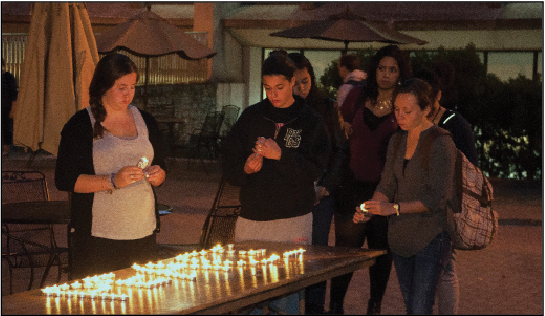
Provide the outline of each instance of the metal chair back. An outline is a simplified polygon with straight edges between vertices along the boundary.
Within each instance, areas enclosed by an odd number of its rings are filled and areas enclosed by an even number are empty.
[[[240,187],[236,187],[228,184],[225,178],[222,177],[211,209],[205,220],[201,233],[199,244],[200,249],[209,249],[219,244],[224,245],[234,242],[236,221],[237,221],[241,207],[239,199]]]
[[[236,123],[240,109],[240,107],[233,105],[227,105],[223,106],[222,111],[225,115],[224,120],[224,125],[223,123],[224,128],[222,132],[222,136],[226,136],[227,134],[235,123]]]
[[[205,169],[204,159],[215,159],[218,157],[220,145],[220,130],[225,116],[222,111],[215,111],[210,113],[206,116],[200,129],[194,130],[190,137],[190,142],[184,147],[190,148],[188,164],[193,159],[198,158]]]
[[[32,225],[6,224],[2,223],[2,259],[7,260],[9,269],[10,281],[10,295],[13,291],[12,280],[12,270],[21,268],[30,269],[30,276],[28,286],[29,291],[32,287],[34,272],[34,268],[42,267],[46,267],[40,285],[42,288],[51,266],[58,266],[58,275],[57,280],[60,280],[63,263],[67,263],[68,257],[63,255],[63,261],[59,255],[60,253],[68,253],[68,248],[61,248],[57,246],[53,229],[53,225]],[[45,175],[39,171],[2,171],[2,204],[28,202],[40,202],[49,201],[49,192]]]

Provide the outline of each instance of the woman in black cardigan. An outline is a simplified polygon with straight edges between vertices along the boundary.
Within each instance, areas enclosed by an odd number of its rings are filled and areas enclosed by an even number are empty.
[[[101,59],[97,65],[89,90],[91,106],[77,112],[64,127],[56,161],[55,184],[59,190],[71,192],[71,213],[70,238],[72,253],[71,278],[80,278],[130,267],[135,262],[144,263],[157,258],[156,233],[159,226],[159,220],[153,187],[161,185],[165,181],[164,159],[157,121],[149,114],[131,105],[138,76],[136,65],[126,55],[112,54]]]

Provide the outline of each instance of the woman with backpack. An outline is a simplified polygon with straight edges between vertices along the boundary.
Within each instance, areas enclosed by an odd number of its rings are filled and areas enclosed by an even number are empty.
[[[400,287],[408,314],[432,314],[437,285],[452,249],[450,236],[446,231],[446,217],[447,207],[451,204],[456,148],[450,134],[431,122],[428,117],[432,109],[431,86],[421,79],[409,79],[398,87],[394,96],[394,111],[400,130],[393,135],[389,143],[386,164],[379,183],[371,199],[357,208],[353,219],[355,223],[367,222],[376,215],[388,216],[388,243],[392,252],[395,267]],[[430,151],[424,150],[427,137],[439,134],[432,142]],[[429,163],[425,167],[423,161]]]

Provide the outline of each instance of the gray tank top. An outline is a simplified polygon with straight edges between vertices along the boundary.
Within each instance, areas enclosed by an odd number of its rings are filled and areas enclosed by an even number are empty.
[[[152,187],[145,178],[140,181],[114,191],[111,195],[106,191],[95,192],[92,210],[92,227],[91,232],[92,236],[118,240],[129,240],[142,238],[151,235],[156,228],[155,203]],[[137,131],[137,136],[133,138],[123,138],[115,136],[106,130],[102,138],[93,140],[93,162],[96,175],[107,174],[118,171],[124,166],[137,166],[141,157],[146,157],[151,162],[154,157],[153,148],[149,140],[147,127],[138,109],[130,104]],[[91,122],[94,127],[95,120],[89,106],[87,109],[91,118]]]

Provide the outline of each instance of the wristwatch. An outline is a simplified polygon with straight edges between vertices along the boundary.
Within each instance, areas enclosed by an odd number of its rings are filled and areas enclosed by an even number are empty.
[[[398,203],[394,203],[394,204],[393,206],[396,211],[397,216],[401,215],[400,214],[399,209],[400,211],[400,207]]]

